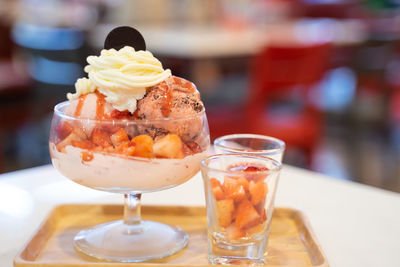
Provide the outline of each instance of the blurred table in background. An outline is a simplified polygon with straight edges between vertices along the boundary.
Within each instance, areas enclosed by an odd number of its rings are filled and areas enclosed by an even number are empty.
[[[352,45],[360,44],[367,39],[367,30],[365,26],[361,21],[353,19],[336,20],[334,19],[302,19],[277,23],[272,23],[263,27],[249,27],[235,30],[221,27],[191,27],[169,28],[141,26],[135,25],[141,32],[145,38],[147,44],[148,50],[157,55],[185,58],[233,57],[254,55],[263,47],[269,44],[290,45],[297,44],[325,42],[330,41],[339,46]],[[93,47],[102,48],[105,36],[116,25],[100,25],[93,30],[89,38],[89,42]]]

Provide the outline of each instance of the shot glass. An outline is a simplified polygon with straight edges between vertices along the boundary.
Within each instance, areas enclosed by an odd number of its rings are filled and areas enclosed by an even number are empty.
[[[257,155],[230,153],[232,154],[219,154],[210,156],[202,161],[201,168],[204,183],[207,211],[208,227],[209,263],[214,264],[233,264],[262,265],[266,263],[266,251],[270,230],[270,226],[274,205],[275,191],[281,168],[281,163],[271,158]]]
[[[282,159],[285,149],[285,142],[279,139],[273,137],[261,135],[253,134],[231,134],[233,135],[228,135],[217,138],[214,142],[214,147],[217,154],[224,153],[242,153],[258,155],[267,156],[272,158],[282,163]]]

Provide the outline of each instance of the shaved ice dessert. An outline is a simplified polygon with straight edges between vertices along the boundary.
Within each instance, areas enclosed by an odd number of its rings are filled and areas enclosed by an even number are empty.
[[[190,179],[200,169],[200,160],[208,154],[209,144],[209,133],[203,103],[194,84],[182,78],[173,76],[169,69],[164,70],[160,62],[148,51],[137,51],[128,45],[118,50],[112,49],[102,50],[100,56],[88,56],[86,70],[88,78],[79,78],[75,85],[76,93],[67,95],[68,101],[61,103],[55,107],[55,118],[52,122],[56,130],[50,139],[50,149],[53,165],[63,174],[78,183],[96,189],[119,192],[145,192],[159,190],[178,185]]]

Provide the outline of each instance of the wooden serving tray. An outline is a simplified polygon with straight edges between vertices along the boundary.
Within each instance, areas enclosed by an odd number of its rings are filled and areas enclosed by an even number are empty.
[[[73,249],[73,239],[79,230],[109,221],[122,219],[123,207],[118,205],[63,205],[55,208],[19,254],[14,258],[14,267],[54,267],[106,267],[115,266],[119,267],[146,266],[167,266],[171,267],[186,266],[210,266],[207,260],[207,244],[206,225],[207,221],[205,207],[142,206],[142,218],[179,226],[188,233],[190,237],[187,248],[172,256],[163,259],[141,263],[120,263],[102,262],[78,253]],[[286,208],[276,208],[272,220],[270,239],[268,249],[267,266],[294,266],[298,267],[309,266],[329,267],[323,252],[310,228],[308,221],[301,212]]]

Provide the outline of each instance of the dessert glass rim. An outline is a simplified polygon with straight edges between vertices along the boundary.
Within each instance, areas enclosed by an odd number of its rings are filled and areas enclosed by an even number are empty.
[[[265,161],[265,160],[273,162],[274,166],[274,168],[266,170],[258,171],[246,171],[247,174],[271,174],[279,172],[282,168],[282,163],[270,157],[259,155],[255,155],[243,153],[225,153],[221,154],[217,154],[211,155],[207,157],[201,161],[201,167],[204,168],[208,169],[210,171],[218,172],[232,175],[233,174],[243,174],[243,171],[240,170],[238,171],[225,170],[217,168],[211,167],[208,164],[210,161],[216,158],[221,157],[227,157],[231,156],[236,157],[240,157],[254,159],[261,159]]]
[[[264,135],[256,134],[244,133],[242,134],[234,134],[226,135],[219,137],[214,140],[214,146],[216,146],[220,147],[225,150],[232,152],[239,153],[262,154],[266,154],[272,155],[280,153],[285,150],[286,145],[284,141],[274,137]],[[248,149],[242,149],[234,148],[221,144],[221,142],[232,138],[256,138],[264,140],[268,140],[276,142],[280,145],[280,147],[271,149],[254,150]]]
[[[54,113],[64,119],[80,121],[92,122],[97,123],[116,123],[133,124],[150,123],[155,122],[170,121],[187,120],[189,119],[203,116],[205,113],[205,107],[203,106],[202,110],[194,114],[176,117],[168,117],[153,119],[128,119],[130,120],[124,119],[99,119],[83,118],[77,117],[70,115],[65,114],[63,109],[71,102],[67,100],[59,103],[55,105],[54,109]]]

